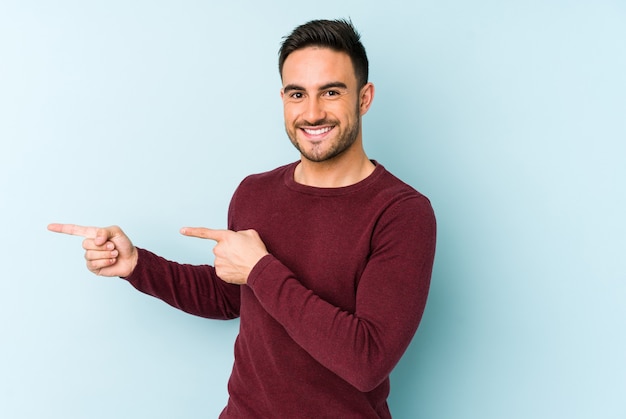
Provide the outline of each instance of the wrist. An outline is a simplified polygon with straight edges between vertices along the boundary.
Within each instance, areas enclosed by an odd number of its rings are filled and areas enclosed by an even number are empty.
[[[133,273],[138,263],[139,255],[137,248],[133,246],[132,248],[130,270],[129,275]]]
[[[131,249],[130,254],[128,258],[127,267],[123,273],[119,276],[124,279],[125,279],[131,276],[134,272],[139,262],[139,253],[138,248],[133,246]]]

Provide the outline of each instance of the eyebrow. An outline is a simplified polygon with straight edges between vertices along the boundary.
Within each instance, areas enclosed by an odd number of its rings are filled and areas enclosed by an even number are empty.
[[[326,84],[321,86],[318,90],[321,90],[319,91],[335,88],[347,89],[348,88],[346,84],[342,82],[330,82]],[[292,91],[305,91],[307,90],[303,87],[296,84],[287,84],[282,90],[286,93]]]

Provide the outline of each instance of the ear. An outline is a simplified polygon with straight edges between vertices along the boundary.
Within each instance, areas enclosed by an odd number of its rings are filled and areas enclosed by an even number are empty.
[[[369,82],[361,89],[360,94],[360,115],[362,116],[366,114],[370,107],[372,103],[374,97],[375,89],[373,83]]]

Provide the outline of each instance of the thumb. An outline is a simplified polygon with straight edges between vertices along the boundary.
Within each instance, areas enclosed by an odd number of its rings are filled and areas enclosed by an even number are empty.
[[[112,237],[113,233],[109,229],[103,228],[99,228],[96,233],[96,238],[95,236],[94,243],[99,246],[100,246],[104,244]]]

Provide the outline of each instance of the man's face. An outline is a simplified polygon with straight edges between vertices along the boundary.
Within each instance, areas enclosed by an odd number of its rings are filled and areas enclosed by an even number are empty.
[[[352,63],[348,55],[342,52],[337,52],[327,48],[308,47],[292,52],[284,62],[282,73],[283,88],[281,94],[284,106],[284,115],[286,131],[291,141],[305,159],[315,162],[322,162],[335,158],[351,147],[361,136],[360,117],[368,108],[361,105],[361,93],[358,88]]]

